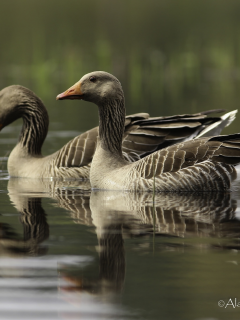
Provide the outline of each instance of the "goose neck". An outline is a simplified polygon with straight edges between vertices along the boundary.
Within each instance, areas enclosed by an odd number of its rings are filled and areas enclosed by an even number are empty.
[[[19,106],[20,111],[22,115],[23,120],[23,124],[19,139],[19,143],[26,149],[28,154],[35,155],[41,155],[41,148],[47,134],[49,121],[48,114],[46,108],[40,100],[38,101],[30,101]]]
[[[101,147],[105,150],[111,153],[122,157],[122,142],[124,130],[125,118],[125,110],[124,99],[117,99],[113,100],[105,100],[103,104],[99,105],[99,135]]]

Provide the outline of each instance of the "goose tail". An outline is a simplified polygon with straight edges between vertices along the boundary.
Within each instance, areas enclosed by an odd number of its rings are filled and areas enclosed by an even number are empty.
[[[219,135],[224,128],[228,126],[235,120],[238,110],[234,110],[232,111],[227,113],[222,116],[221,115],[221,120],[217,121],[218,122],[213,123],[200,132],[200,134],[195,137],[198,138],[208,136],[212,136]]]

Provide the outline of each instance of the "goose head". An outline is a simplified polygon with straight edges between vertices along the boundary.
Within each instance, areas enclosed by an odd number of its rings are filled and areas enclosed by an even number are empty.
[[[82,77],[79,81],[64,92],[60,94],[56,97],[57,100],[72,99],[81,99],[87,101],[92,102],[101,107],[106,101],[117,100],[123,100],[124,98],[123,92],[121,84],[117,78],[110,74],[106,72],[100,71],[96,71],[87,74]]]
[[[38,106],[44,108],[42,103],[40,99],[30,90],[22,86],[18,85],[13,85],[6,87],[0,91],[0,130],[13,122],[18,119],[25,116],[29,110],[27,110],[27,106]]]
[[[5,88],[0,91],[0,127],[1,129],[21,117],[18,106],[21,102],[24,95],[22,91],[22,87],[17,85],[13,85]]]

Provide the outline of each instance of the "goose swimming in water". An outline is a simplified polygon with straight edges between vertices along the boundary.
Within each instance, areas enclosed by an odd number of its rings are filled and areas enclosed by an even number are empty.
[[[165,191],[169,192],[223,191],[229,190],[231,183],[236,177],[236,171],[234,166],[240,162],[240,134],[202,138],[176,144],[155,152],[133,163],[130,163],[124,159],[122,151],[122,142],[124,133],[125,111],[124,95],[122,87],[118,79],[109,73],[101,71],[97,71],[85,75],[74,85],[64,92],[57,96],[57,100],[70,99],[81,99],[92,102],[98,106],[99,114],[99,139],[90,170],[90,181],[93,189],[125,190],[132,191],[150,191],[155,190],[159,192]]]
[[[92,129],[74,138],[58,151],[48,156],[42,156],[41,149],[48,131],[49,120],[47,111],[42,101],[30,90],[24,87],[17,85],[13,85],[0,90],[0,130],[19,118],[23,118],[23,124],[18,143],[12,151],[8,160],[8,170],[11,177],[39,178],[88,179],[91,161],[95,151],[98,134],[98,127]],[[125,159],[133,162],[142,158],[163,146],[168,146],[173,144],[177,141],[181,142],[201,134],[205,134],[209,131],[215,130],[220,131],[235,119],[236,110],[226,114],[221,117],[206,117],[216,110],[213,110],[197,114],[167,117],[149,118],[148,114],[144,113],[127,116],[124,120],[124,136],[122,144],[122,148]]]

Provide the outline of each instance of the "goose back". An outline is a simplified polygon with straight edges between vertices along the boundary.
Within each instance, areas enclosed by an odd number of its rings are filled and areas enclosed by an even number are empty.
[[[165,147],[197,137],[203,130],[207,132],[208,127],[217,123],[217,127],[224,120],[220,117],[206,117],[211,113],[222,112],[223,110],[219,109],[195,114],[187,114],[174,116],[150,118],[147,113],[140,113],[126,116],[125,121],[125,129],[123,137],[122,146],[123,155],[124,159],[130,162],[134,162],[143,158],[152,153]],[[60,149],[55,158],[51,167],[58,171],[58,176],[73,177],[79,177],[79,172],[82,179],[89,179],[90,166],[96,149],[99,132],[98,126],[76,137],[67,143],[64,147]],[[225,124],[226,126],[234,120],[237,111],[233,111],[224,116],[228,119]],[[219,131],[218,127],[214,129]]]

